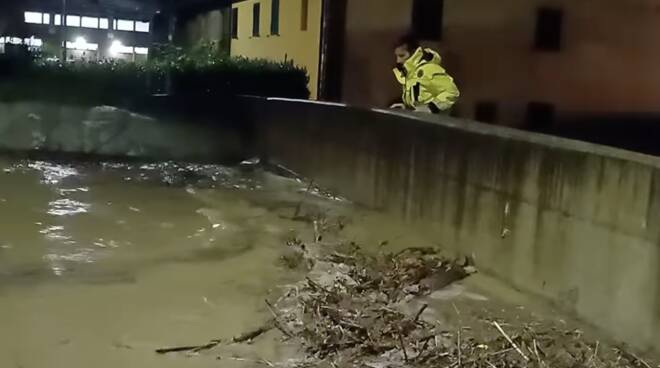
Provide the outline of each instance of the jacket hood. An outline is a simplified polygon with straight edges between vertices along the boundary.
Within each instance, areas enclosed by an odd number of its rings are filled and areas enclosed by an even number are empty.
[[[422,64],[427,63],[441,64],[441,58],[439,54],[432,49],[419,47],[413,54],[409,59],[404,62],[404,68],[408,71],[414,70]]]

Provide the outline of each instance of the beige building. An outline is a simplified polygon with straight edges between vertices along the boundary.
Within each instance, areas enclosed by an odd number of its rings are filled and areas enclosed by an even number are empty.
[[[316,98],[318,89],[321,34],[322,0],[237,0],[233,1],[218,2],[217,7],[198,12],[182,11],[179,15],[179,30],[177,38],[178,42],[188,45],[210,42],[218,44],[221,48],[229,51],[232,56],[263,59],[274,61],[288,61],[306,69],[309,75],[309,87],[311,98]]]
[[[312,98],[316,98],[319,72],[319,55],[321,32],[321,0],[245,0],[236,2],[232,6],[232,28],[231,55],[267,59],[277,61],[291,61],[295,64],[306,68],[310,78],[309,87]]]

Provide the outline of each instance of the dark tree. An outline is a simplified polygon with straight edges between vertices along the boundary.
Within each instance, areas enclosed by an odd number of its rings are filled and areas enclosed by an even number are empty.
[[[0,36],[28,37],[28,29],[24,23],[23,6],[21,0],[2,0],[0,7]]]

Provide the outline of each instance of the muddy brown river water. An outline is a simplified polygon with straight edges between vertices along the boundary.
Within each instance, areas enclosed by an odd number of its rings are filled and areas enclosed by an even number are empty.
[[[204,343],[215,338],[228,339],[261,325],[270,316],[263,299],[280,286],[303,276],[285,268],[280,260],[286,240],[294,234],[310,232],[309,224],[291,219],[303,202],[308,211],[352,218],[352,223],[342,236],[360,243],[376,245],[386,240],[404,246],[432,246],[434,242],[417,238],[417,234],[352,205],[348,201],[309,191],[307,183],[267,172],[254,165],[234,168],[212,165],[84,163],[63,163],[0,159],[0,368],[117,368],[187,368],[264,366],[250,361],[216,360],[217,353],[190,358],[183,355],[159,355],[154,352],[157,348]],[[488,278],[472,277],[465,283],[437,293],[430,310],[449,325],[462,318],[458,310],[489,314],[494,310],[511,320],[549,318],[562,324],[573,323],[537,302]],[[275,330],[248,347],[237,347],[234,353],[247,359],[279,361],[295,354],[292,349],[278,343]]]
[[[159,164],[136,165],[120,164],[62,164],[45,162],[0,160],[0,368],[81,367],[182,367],[181,359],[155,355],[154,349],[167,345],[234,336],[259,323],[264,315],[263,300],[269,290],[291,277],[278,262],[283,240],[301,224],[287,219],[282,214],[292,212],[307,187],[304,183],[255,170],[234,169],[218,166]],[[308,196],[307,202],[316,202],[320,208],[340,210],[348,205],[344,202],[320,196]],[[186,367],[217,367],[219,363],[211,358],[185,361]],[[275,358],[281,354],[273,344],[255,348],[265,356]]]

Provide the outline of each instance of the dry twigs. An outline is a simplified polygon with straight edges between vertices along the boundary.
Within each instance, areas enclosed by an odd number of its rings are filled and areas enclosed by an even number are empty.
[[[289,248],[299,248],[310,266],[308,277],[288,287],[289,291],[275,302],[265,301],[272,318],[266,325],[232,339],[236,343],[252,340],[275,327],[285,335],[287,343],[303,348],[304,356],[294,362],[255,361],[260,364],[285,368],[321,367],[362,368],[429,368],[433,367],[472,368],[508,368],[519,367],[542,368],[569,368],[576,367],[599,368],[629,367],[634,368],[653,368],[650,364],[636,355],[623,349],[608,347],[601,342],[588,341],[580,330],[562,330],[556,325],[508,320],[480,314],[464,306],[460,312],[452,300],[446,309],[455,311],[459,325],[436,321],[437,305],[421,300],[430,294],[434,285],[451,283],[468,276],[474,270],[471,264],[443,258],[428,248],[410,248],[395,254],[365,255],[356,244],[331,246],[314,241],[309,244],[297,241],[289,243]],[[160,349],[158,353],[207,350],[219,345],[219,339],[205,345]]]
[[[518,353],[523,357],[525,361],[529,361],[529,359],[516,344],[506,333],[499,324],[495,321],[492,321],[493,324],[497,329],[505,338]]]

